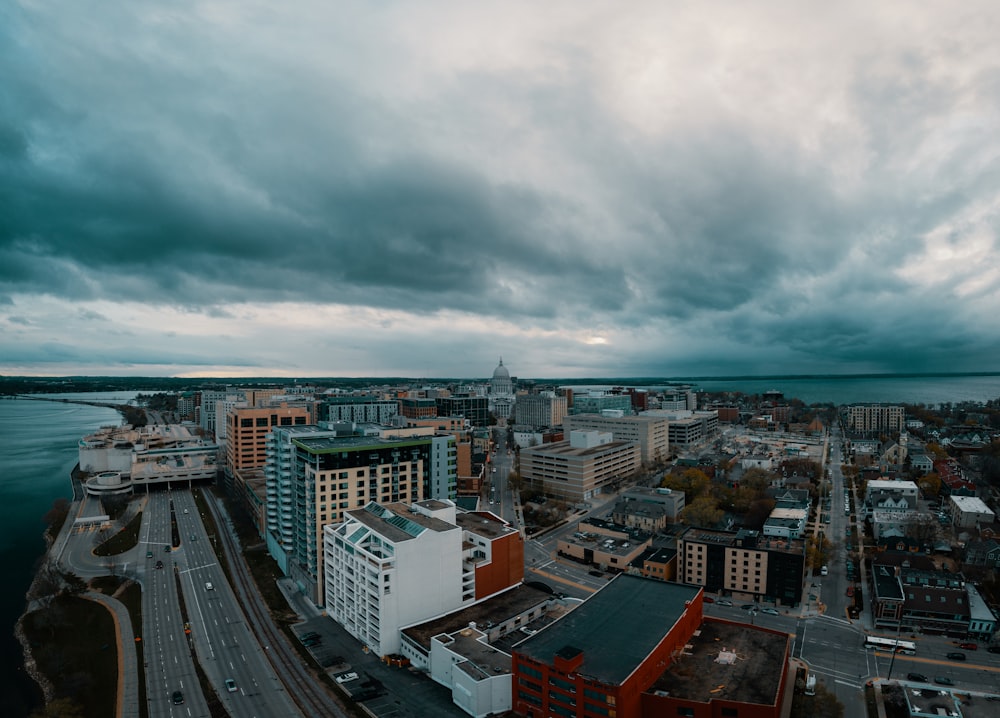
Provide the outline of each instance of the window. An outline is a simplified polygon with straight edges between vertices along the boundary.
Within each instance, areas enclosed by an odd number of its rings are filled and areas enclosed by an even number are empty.
[[[268,417],[260,417],[256,419],[256,427],[268,427]]]

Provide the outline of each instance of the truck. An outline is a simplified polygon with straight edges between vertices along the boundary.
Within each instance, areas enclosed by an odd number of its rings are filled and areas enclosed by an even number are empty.
[[[812,696],[816,695],[816,678],[815,674],[809,674],[806,681],[805,691],[805,695]]]

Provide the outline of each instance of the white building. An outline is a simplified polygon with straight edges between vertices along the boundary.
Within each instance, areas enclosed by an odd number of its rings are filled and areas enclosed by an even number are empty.
[[[774,508],[765,523],[763,529],[763,535],[789,539],[800,539],[804,533],[808,517],[809,509],[797,508]]]
[[[463,571],[463,531],[455,524],[456,510],[453,502],[430,500],[408,506],[400,503],[381,506],[373,502],[359,510],[347,512],[347,519],[343,524],[326,526],[324,530],[325,591],[328,614],[370,650],[381,656],[399,652],[402,627],[453,611],[475,599],[473,573]]]
[[[881,508],[895,510],[915,510],[917,506],[917,498],[919,491],[916,484],[911,481],[891,481],[884,479],[874,479],[865,486],[865,506],[869,506],[873,509]]]
[[[489,383],[488,398],[488,408],[502,423],[511,416],[515,401],[513,383],[508,370],[504,365],[501,357]]]
[[[980,524],[989,524],[995,520],[995,514],[980,498],[972,496],[953,496],[949,500],[949,507],[951,518],[951,522],[954,526],[962,528],[973,528]]]

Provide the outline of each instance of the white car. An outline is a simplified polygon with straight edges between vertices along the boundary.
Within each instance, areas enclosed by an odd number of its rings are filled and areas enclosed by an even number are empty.
[[[779,616],[780,612],[776,609],[767,607],[768,608],[762,608],[760,612],[764,614]]]
[[[359,678],[358,674],[352,671],[351,672],[347,672],[336,675],[335,678],[336,683],[341,684],[349,682],[355,680]]]

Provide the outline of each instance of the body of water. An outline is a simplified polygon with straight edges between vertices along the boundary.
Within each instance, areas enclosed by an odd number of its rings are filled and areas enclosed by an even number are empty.
[[[25,594],[30,584],[36,564],[45,551],[43,518],[56,499],[72,497],[70,473],[78,461],[77,440],[101,426],[121,424],[121,415],[114,409],[34,400],[0,400],[0,468],[0,524],[3,528],[3,536],[0,540],[0,563],[3,567],[6,587],[0,594],[0,620],[4,629],[0,645],[0,693],[4,707],[2,715],[16,717],[27,716],[39,699],[34,684],[25,674],[20,644],[14,638],[14,626],[25,607]],[[59,395],[64,398],[123,403],[135,396],[135,391],[112,394]]]
[[[932,407],[945,403],[957,403],[966,401],[983,402],[1000,398],[1000,374],[969,376],[855,376],[764,378],[670,379],[671,383],[688,383],[698,392],[740,392],[747,395],[759,395],[771,390],[782,391],[786,399],[798,399],[807,404],[833,403],[837,405],[859,403],[920,404]],[[576,392],[609,389],[612,385],[568,385]],[[647,386],[622,380],[617,386]],[[665,385],[647,385],[651,389],[662,389]]]

